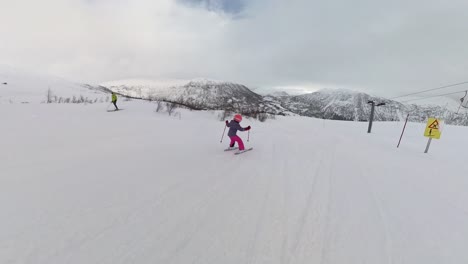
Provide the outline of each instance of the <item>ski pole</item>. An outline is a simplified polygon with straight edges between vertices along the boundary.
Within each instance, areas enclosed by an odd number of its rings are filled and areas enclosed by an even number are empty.
[[[247,142],[249,142],[250,136],[250,129],[248,132],[248,137]]]
[[[225,125],[223,133],[221,138],[220,143],[222,143],[225,132],[227,126]]]

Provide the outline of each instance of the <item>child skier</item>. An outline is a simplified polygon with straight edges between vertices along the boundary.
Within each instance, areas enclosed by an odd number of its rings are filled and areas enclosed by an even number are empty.
[[[251,129],[251,127],[249,126],[245,128],[242,128],[239,123],[242,121],[242,117],[239,113],[234,116],[234,119],[230,122],[226,120],[226,126],[230,128],[228,134],[231,140],[229,149],[233,149],[235,144],[235,142],[237,142],[239,147],[239,151],[243,151],[245,149],[244,146],[242,139],[238,136],[236,135],[238,130],[243,131],[247,131]]]

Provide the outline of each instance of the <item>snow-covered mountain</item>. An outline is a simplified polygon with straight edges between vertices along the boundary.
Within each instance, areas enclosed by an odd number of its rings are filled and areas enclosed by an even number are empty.
[[[228,82],[203,79],[196,79],[192,80],[170,80],[160,81],[138,80],[126,80],[103,83],[101,85],[122,95],[145,99],[158,100],[173,102],[188,106],[194,109],[201,109],[212,110],[216,109],[229,110],[241,112],[250,112],[254,111],[281,114],[286,111],[278,102],[272,102],[265,100],[263,96],[253,92],[244,85]]]
[[[29,73],[0,65],[0,103],[20,103],[45,102],[47,98],[47,93],[50,88],[53,102],[102,102],[108,100],[108,91],[112,90],[126,96],[138,98],[173,102],[185,105],[193,109],[214,110],[225,110],[229,112],[254,113],[266,113],[284,115],[300,115],[319,118],[354,121],[367,121],[370,114],[369,100],[386,104],[376,108],[375,121],[395,121],[402,120],[410,113],[410,121],[423,122],[429,117],[436,117],[443,118],[448,124],[463,125],[468,125],[468,111],[464,108],[458,113],[457,101],[448,98],[443,105],[421,105],[409,104],[370,95],[365,93],[342,89],[324,89],[313,93],[295,96],[282,92],[262,96],[252,91],[244,85],[230,82],[203,79],[154,81],[133,79],[103,83],[100,87],[71,82],[60,78]]]
[[[276,91],[268,94],[267,95],[267,96],[280,97],[287,97],[291,95],[284,91]]]
[[[263,96],[252,91],[244,85],[227,82],[202,79],[193,80],[171,80],[165,81],[127,80],[105,83],[101,85],[123,95],[139,98],[174,102],[188,106],[194,109],[219,110],[225,110],[248,113],[253,111],[287,115],[295,114],[312,117],[328,119],[354,121],[367,121],[369,117],[371,108],[367,101],[373,101],[380,103],[386,104],[376,108],[375,121],[397,121],[402,120],[410,113],[410,120],[416,122],[423,122],[429,117],[437,117],[445,119],[448,124],[468,125],[468,114],[463,111],[456,113],[456,104],[432,105],[425,105],[407,104],[385,98],[373,96],[365,93],[343,89],[324,89],[313,93],[295,96],[291,96],[284,92],[279,92]]]
[[[375,120],[380,121],[392,121],[399,120],[399,113],[404,109],[404,105],[400,103],[391,101],[384,98],[374,97],[364,93],[341,89],[324,89],[313,93],[303,95],[286,97],[282,97],[282,101],[283,105],[293,112],[302,115],[320,118],[342,120],[364,121],[368,120],[370,109],[367,101],[372,100],[381,103],[386,103],[386,111],[376,111]]]
[[[424,122],[429,117],[437,117],[442,118],[449,124],[464,125],[468,125],[468,114],[462,111],[458,114],[453,110],[453,106],[449,107],[436,105],[424,105],[406,104],[385,98],[372,96],[365,93],[342,89],[324,89],[313,93],[303,95],[286,97],[277,97],[283,107],[295,113],[306,116],[328,119],[355,121],[367,121],[370,115],[371,106],[367,102],[385,103],[385,105],[376,107],[375,118],[376,121],[394,121],[401,120],[406,117],[406,114],[410,113],[410,121],[419,122]]]

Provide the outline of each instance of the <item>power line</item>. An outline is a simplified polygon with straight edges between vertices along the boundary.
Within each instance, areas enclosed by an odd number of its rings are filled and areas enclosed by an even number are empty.
[[[466,92],[466,90],[462,90],[462,91],[453,92],[444,94],[437,95],[425,97],[423,98],[412,99],[401,101],[402,102],[408,102],[412,101],[423,100],[431,98],[440,97],[449,95],[453,95],[454,94]]]
[[[466,82],[462,82],[448,85],[440,87],[430,89],[412,93],[399,96],[391,98],[390,98],[391,100],[399,98],[406,97],[412,95],[420,94],[423,93],[438,90],[448,88],[465,84],[468,84],[468,81],[464,81]],[[417,98],[416,100],[418,100]]]

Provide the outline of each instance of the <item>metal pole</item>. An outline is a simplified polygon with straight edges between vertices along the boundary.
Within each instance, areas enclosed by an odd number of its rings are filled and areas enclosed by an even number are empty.
[[[428,153],[429,149],[432,139],[433,138],[429,138],[426,148],[424,153]]]
[[[368,133],[371,133],[374,116],[375,108],[375,102],[370,102],[371,104],[371,111],[370,118],[369,122]]]
[[[409,116],[409,115],[408,113],[405,123],[401,136],[399,140],[399,142],[397,146],[397,148],[399,148],[401,141],[405,131],[405,127],[406,128]]]

